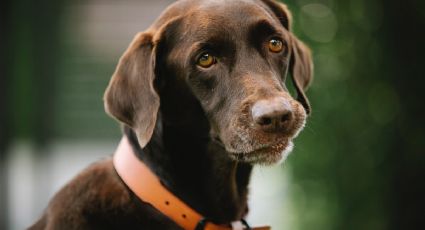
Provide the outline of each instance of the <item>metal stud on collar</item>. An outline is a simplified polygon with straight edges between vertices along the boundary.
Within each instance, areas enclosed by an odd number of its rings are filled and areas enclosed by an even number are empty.
[[[198,223],[196,226],[195,230],[204,230],[205,227],[207,222],[208,222],[208,219],[206,218],[202,218]]]
[[[196,230],[204,230],[204,229],[206,225],[209,220],[206,218],[202,218],[198,223],[195,229]],[[245,219],[241,219],[240,221],[245,228],[247,230],[252,230],[252,229],[249,225]]]

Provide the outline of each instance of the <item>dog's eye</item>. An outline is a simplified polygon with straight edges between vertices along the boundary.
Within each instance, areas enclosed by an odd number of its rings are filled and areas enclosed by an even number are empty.
[[[282,41],[282,40],[275,38],[274,38],[270,40],[268,46],[270,51],[276,53],[280,52],[284,49],[284,45]]]
[[[214,56],[208,53],[204,53],[198,58],[197,62],[197,66],[198,65],[204,68],[207,68],[211,66],[216,63],[217,60],[216,59]]]

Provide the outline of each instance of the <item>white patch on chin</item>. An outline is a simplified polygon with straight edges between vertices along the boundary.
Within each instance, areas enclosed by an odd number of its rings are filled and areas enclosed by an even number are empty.
[[[277,164],[281,164],[285,161],[286,161],[287,158],[292,151],[294,147],[293,141],[291,140],[290,140],[287,145],[287,147],[283,150],[281,154],[281,158],[277,163]]]
[[[306,119],[304,119],[306,118],[302,119],[302,123],[300,124],[299,129],[298,127],[295,133],[292,138],[296,138],[299,134],[305,127],[306,123]]]

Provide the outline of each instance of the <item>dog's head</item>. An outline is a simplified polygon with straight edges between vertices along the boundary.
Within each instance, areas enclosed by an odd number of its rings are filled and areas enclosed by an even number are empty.
[[[292,150],[292,141],[303,127],[310,107],[304,92],[312,78],[312,60],[308,48],[295,37],[290,31],[291,15],[285,5],[269,0],[242,0],[228,1],[224,0],[208,1],[182,0],[170,6],[148,30],[137,35],[121,59],[105,94],[105,104],[107,112],[136,131],[141,147],[145,146],[152,136],[160,104],[160,91],[168,84],[178,96],[194,98],[200,105],[209,123],[211,138],[221,143],[233,158],[244,162],[268,164],[280,161]],[[298,96],[294,99],[289,93],[285,85],[286,76],[289,71]]]

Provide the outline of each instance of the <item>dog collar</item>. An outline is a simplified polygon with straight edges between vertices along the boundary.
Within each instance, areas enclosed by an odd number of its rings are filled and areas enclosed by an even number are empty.
[[[209,221],[178,198],[162,185],[160,181],[154,173],[140,160],[136,156],[127,138],[124,135],[113,157],[113,164],[116,171],[125,184],[127,185],[138,198],[148,203],[172,220],[185,230],[220,230],[243,229],[243,227],[231,227],[236,226],[235,222],[230,225],[217,225]],[[244,220],[240,222],[245,225],[245,229],[265,230],[269,230],[271,227],[262,227],[250,228]]]

